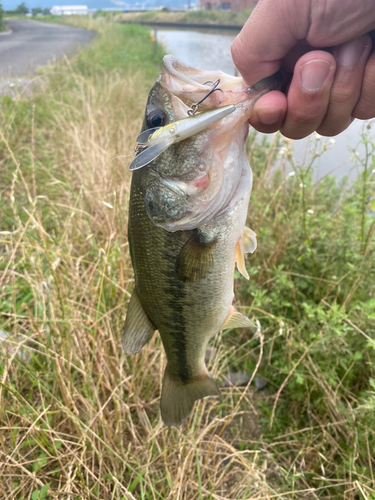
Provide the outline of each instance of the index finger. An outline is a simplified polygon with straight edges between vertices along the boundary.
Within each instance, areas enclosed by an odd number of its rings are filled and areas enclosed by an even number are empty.
[[[280,69],[281,59],[301,40],[306,38],[309,27],[309,8],[310,2],[290,0],[282,0],[276,1],[264,0],[259,2],[257,6],[232,44],[232,57],[236,67],[248,85],[252,85],[262,79],[275,73]]]

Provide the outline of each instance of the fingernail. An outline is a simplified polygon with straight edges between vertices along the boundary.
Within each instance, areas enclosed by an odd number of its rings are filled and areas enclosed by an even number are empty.
[[[259,118],[262,124],[267,125],[271,125],[276,123],[281,120],[281,119],[283,115],[283,110],[264,109],[259,111],[261,111],[261,118],[260,116]],[[258,111],[258,116],[259,116],[259,112]]]
[[[315,60],[306,63],[302,66],[301,71],[301,76],[302,86],[308,91],[318,91],[324,84],[326,80],[331,68],[331,64],[327,61],[323,60]]]
[[[356,64],[360,59],[365,49],[365,41],[363,37],[359,37],[347,42],[339,46],[337,54],[337,59],[340,65],[345,66],[352,66]]]

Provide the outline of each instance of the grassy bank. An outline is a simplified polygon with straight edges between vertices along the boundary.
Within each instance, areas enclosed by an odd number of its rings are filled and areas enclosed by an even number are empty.
[[[234,12],[225,12],[210,10],[201,10],[186,12],[166,12],[158,10],[160,11],[154,11],[116,14],[113,18],[117,21],[148,22],[186,23],[187,24],[191,23],[219,25],[222,24],[239,25],[243,25],[249,17],[251,10],[246,10],[238,13]]]
[[[99,31],[96,41],[72,60],[64,60],[42,73],[40,92],[28,98],[0,98],[0,329],[10,334],[0,357],[0,492],[9,500],[35,499],[148,499],[314,499],[319,498],[374,499],[375,399],[375,281],[374,206],[375,168],[371,127],[365,130],[362,149],[353,153],[360,174],[354,187],[327,178],[315,185],[311,177],[315,160],[327,147],[319,137],[313,142],[306,165],[295,165],[291,156],[292,143],[276,137],[270,144],[250,136],[247,146],[255,177],[248,224],[259,234],[259,250],[248,260],[250,283],[236,276],[236,304],[258,324],[258,333],[231,330],[214,339],[209,369],[219,383],[228,371],[241,371],[266,378],[269,387],[259,392],[251,387],[223,389],[222,400],[205,399],[180,430],[166,428],[160,421],[159,400],[165,357],[157,335],[136,357],[122,354],[120,338],[133,281],[126,232],[130,177],[127,168],[141,124],[147,92],[160,71],[160,56],[155,56],[148,30],[136,26],[110,24],[101,20],[68,19]],[[279,170],[270,169],[276,160]],[[282,175],[285,168],[294,175]]]

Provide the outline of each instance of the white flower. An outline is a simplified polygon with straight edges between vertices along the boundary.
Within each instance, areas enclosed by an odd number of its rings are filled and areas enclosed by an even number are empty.
[[[107,202],[103,201],[101,202],[107,207],[111,209],[113,209],[113,206]]]
[[[320,134],[316,133],[315,133],[314,137],[316,140],[320,140],[322,136]]]
[[[296,172],[294,171],[292,171],[288,173],[287,178],[292,177],[296,175]]]
[[[335,139],[331,138],[329,141],[329,143],[333,145],[334,143],[335,145]]]
[[[360,156],[360,152],[356,151],[355,154],[358,158]]]
[[[314,215],[314,210],[313,209],[309,209],[308,208],[307,213],[312,215],[313,213]]]
[[[299,186],[301,188],[305,188],[306,186],[302,183],[300,183]]]

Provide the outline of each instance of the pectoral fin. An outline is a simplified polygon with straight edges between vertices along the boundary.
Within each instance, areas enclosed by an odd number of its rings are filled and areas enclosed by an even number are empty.
[[[249,279],[248,273],[246,269],[244,255],[246,253],[253,253],[257,247],[256,233],[249,228],[245,226],[244,229],[243,234],[237,244],[235,254],[235,259],[237,263],[237,267],[240,273],[247,279]]]
[[[138,296],[136,287],[133,291],[128,307],[122,339],[123,348],[126,354],[134,354],[140,351],[145,344],[151,339],[156,329],[156,328],[145,313]]]
[[[195,231],[182,248],[177,258],[175,267],[178,278],[184,282],[188,282],[199,281],[205,277],[213,266],[213,249],[216,241],[215,237],[209,241],[205,239],[204,235],[198,231]]]
[[[139,153],[130,164],[129,169],[131,171],[139,169],[149,164],[161,154],[175,141],[175,137],[171,136],[160,140],[158,143],[153,145]]]
[[[255,232],[249,228],[245,226],[242,239],[243,239],[244,254],[245,253],[252,253],[256,250],[257,246],[257,241],[256,236],[257,236]]]
[[[257,326],[247,317],[243,315],[233,307],[232,306],[231,311],[221,329],[221,330],[239,328],[248,328],[250,327],[253,328]]]
[[[242,237],[241,237],[236,246],[235,253],[235,258],[237,265],[238,270],[246,279],[250,279],[245,265],[244,252],[244,248],[243,241]]]

